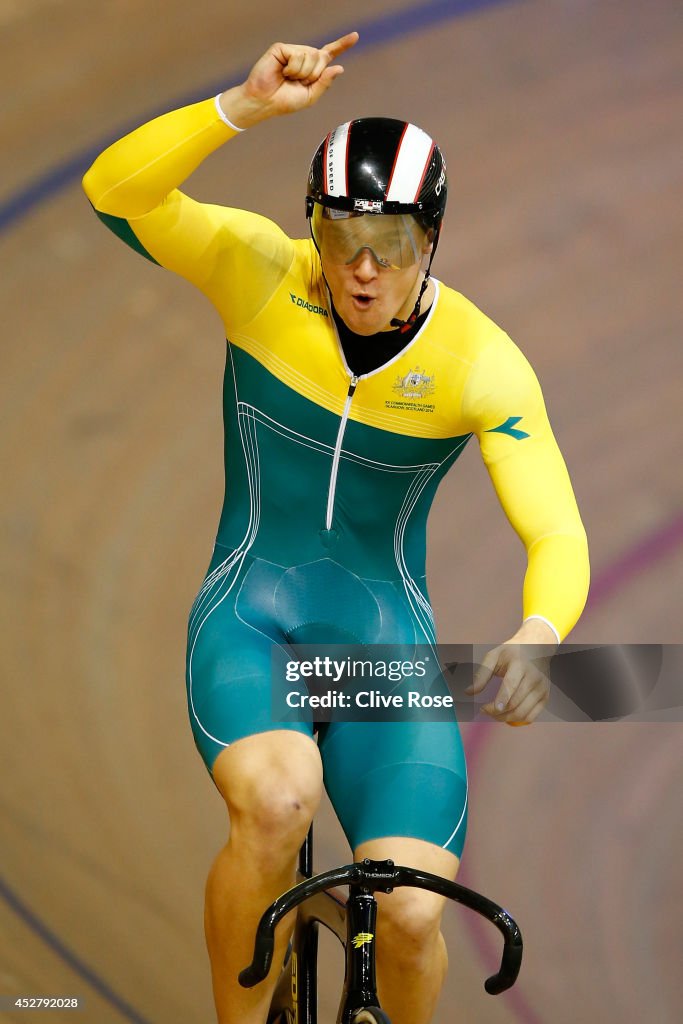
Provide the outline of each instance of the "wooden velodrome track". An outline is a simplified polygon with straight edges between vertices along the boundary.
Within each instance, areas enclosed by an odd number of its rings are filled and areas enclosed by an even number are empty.
[[[121,246],[94,218],[76,180],[83,155],[153,113],[229,85],[276,37],[313,42],[358,27],[364,44],[346,60],[347,74],[316,110],[250,132],[199,169],[188,188],[199,198],[257,209],[296,234],[304,229],[302,191],[309,156],[328,127],[363,112],[412,118],[436,136],[447,153],[452,186],[448,219],[435,270],[505,326],[535,364],[588,528],[594,573],[593,602],[573,636],[581,642],[680,642],[683,569],[681,472],[681,161],[683,10],[678,0],[556,0],[464,5],[352,0],[342,5],[232,3],[124,0],[96,6],[81,0],[1,0],[0,14],[3,109],[2,352],[2,695],[0,735],[0,994],[81,995],[83,1013],[54,1012],[46,1019],[104,1024],[208,1024],[213,1015],[201,924],[204,874],[227,829],[222,807],[193,748],[184,706],[183,653],[186,614],[208,561],[221,493],[220,385],[224,352],[220,322],[198,294]],[[438,1022],[675,1022],[682,1018],[681,726],[661,724],[546,724],[518,731],[490,725],[467,726],[472,810],[462,878],[511,908],[524,928],[527,960],[511,995],[492,1000],[480,987],[499,947],[454,910],[445,921],[452,966]],[[430,580],[442,641],[498,642],[517,622],[523,553],[497,505],[474,446],[441,488],[430,524]],[[318,868],[349,859],[341,832],[328,806],[318,820]],[[330,938],[324,942],[324,976],[337,984],[341,968]],[[37,1014],[3,1009],[2,1021],[43,1020]],[[330,987],[322,1001],[331,1022],[335,1003]]]

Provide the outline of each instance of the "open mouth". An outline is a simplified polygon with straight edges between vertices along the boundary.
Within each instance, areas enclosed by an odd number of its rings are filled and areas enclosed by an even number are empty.
[[[365,309],[369,308],[374,300],[375,299],[371,296],[359,293],[352,296],[353,299],[358,308]]]

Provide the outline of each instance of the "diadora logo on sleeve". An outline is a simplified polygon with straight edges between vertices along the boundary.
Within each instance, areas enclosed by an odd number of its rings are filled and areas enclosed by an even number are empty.
[[[490,428],[485,432],[497,432],[511,437],[517,440],[521,440],[529,437],[530,435],[524,431],[516,428],[516,426],[521,420],[522,416],[510,416],[505,422],[494,428]]]
[[[329,312],[323,307],[309,303],[307,300],[290,292],[290,298],[293,304],[300,308],[304,309],[309,312],[315,313],[324,317],[329,318]]]

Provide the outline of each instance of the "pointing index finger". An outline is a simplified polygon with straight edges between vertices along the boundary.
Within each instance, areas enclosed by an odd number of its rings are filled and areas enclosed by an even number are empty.
[[[359,38],[358,32],[353,31],[326,45],[322,48],[329,56],[330,60],[334,59],[349,49],[356,44]]]

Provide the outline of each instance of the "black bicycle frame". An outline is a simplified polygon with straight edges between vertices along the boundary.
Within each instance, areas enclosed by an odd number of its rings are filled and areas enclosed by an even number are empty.
[[[488,994],[499,994],[514,984],[520,970],[523,946],[519,927],[505,910],[481,895],[454,882],[429,873],[395,865],[392,860],[355,863],[312,876],[312,828],[300,852],[299,871],[303,880],[268,907],[257,926],[253,963],[239,974],[239,981],[245,987],[252,987],[266,978],[272,963],[275,927],[281,918],[295,907],[299,907],[289,958],[277,985],[271,1006],[269,1021],[288,1011],[294,1024],[317,1024],[317,949],[318,925],[322,924],[336,934],[346,949],[346,968],[337,1024],[350,1024],[357,1009],[378,1005],[375,974],[375,926],[377,906],[373,893],[377,891],[388,893],[401,886],[413,886],[433,891],[468,907],[492,922],[504,937],[504,947],[499,971],[484,982]],[[349,885],[348,899],[333,890],[336,885]]]

